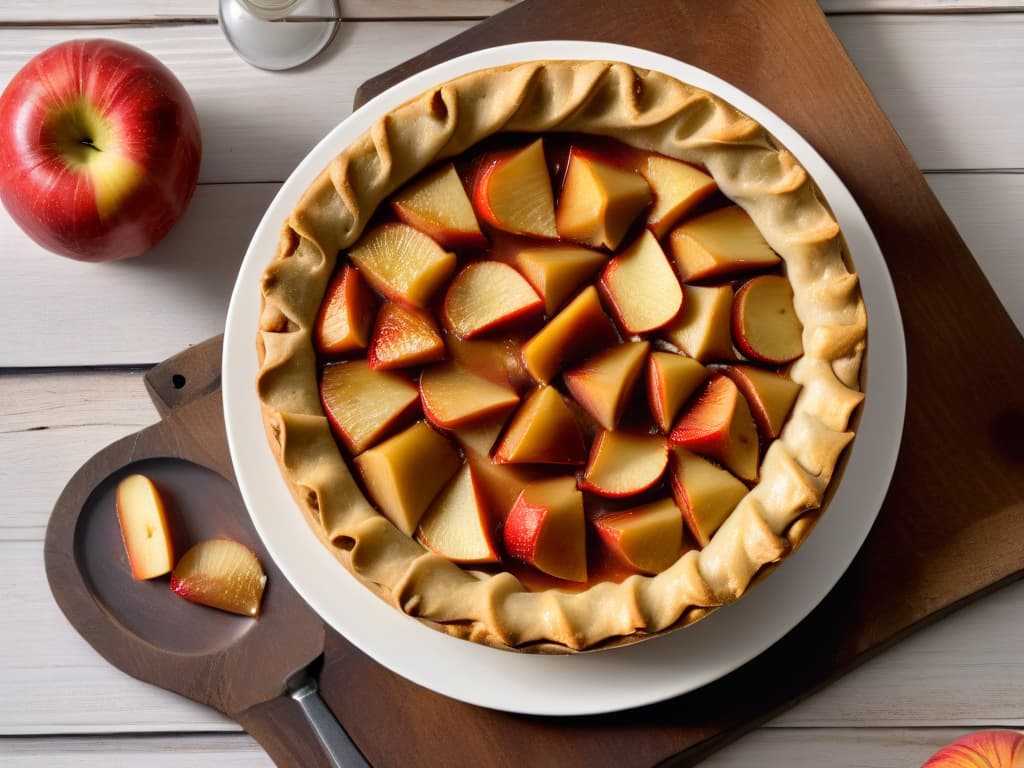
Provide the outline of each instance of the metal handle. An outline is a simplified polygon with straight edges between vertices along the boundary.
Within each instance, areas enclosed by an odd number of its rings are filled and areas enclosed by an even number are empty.
[[[298,702],[304,715],[311,726],[334,766],[338,768],[372,768],[328,708],[319,694],[316,679],[308,678],[301,686],[290,692],[290,696]]]

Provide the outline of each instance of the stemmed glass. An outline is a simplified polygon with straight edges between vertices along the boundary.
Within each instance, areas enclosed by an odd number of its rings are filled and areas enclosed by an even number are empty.
[[[256,67],[269,70],[283,70],[298,66],[313,58],[328,46],[336,34],[341,18],[338,0],[219,0],[218,13],[221,27],[229,43],[243,60]]]

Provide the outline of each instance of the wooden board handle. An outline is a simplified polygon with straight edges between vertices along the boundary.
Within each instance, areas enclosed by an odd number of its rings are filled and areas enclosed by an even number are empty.
[[[223,335],[218,335],[190,347],[153,367],[144,377],[145,386],[161,417],[165,417],[174,409],[213,392],[220,388]]]

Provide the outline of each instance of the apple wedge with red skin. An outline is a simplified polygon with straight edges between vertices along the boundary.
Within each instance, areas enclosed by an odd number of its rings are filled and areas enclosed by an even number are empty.
[[[669,249],[673,256],[679,275],[685,283],[712,279],[722,280],[743,272],[764,269],[780,263],[780,258],[769,246],[749,216],[741,207],[735,205],[717,209],[687,221],[672,231],[669,237]]]
[[[670,451],[670,463],[669,478],[675,502],[694,538],[701,547],[707,546],[712,536],[748,491],[747,486],[729,472],[704,458],[676,445]]]
[[[604,430],[599,432],[592,445],[588,462],[579,484],[580,488],[604,497],[617,498],[632,496],[647,490],[656,484],[662,477],[668,462],[666,437],[659,435],[619,430],[612,431]]]
[[[395,372],[373,370],[363,359],[328,364],[323,368],[320,381],[320,399],[332,430],[351,455],[357,455],[410,421],[419,413],[419,390],[410,380]]]
[[[473,184],[472,199],[474,209],[481,219],[497,229],[514,234],[553,239],[558,237],[555,221],[554,202],[549,173],[542,138],[522,148],[495,152],[484,157]]]
[[[449,162],[401,189],[390,198],[391,207],[400,220],[424,232],[443,247],[452,249],[469,248],[481,248],[487,245],[487,241],[481,230],[471,203],[460,178],[453,164]]]
[[[495,332],[540,316],[544,306],[543,300],[521,274],[512,266],[498,261],[478,261],[470,264],[459,272],[449,286],[443,303],[442,318],[444,324],[451,332],[463,339],[471,339],[485,333]]]
[[[794,308],[792,287],[787,278],[781,275],[760,275],[745,282],[736,293],[732,304],[731,325],[733,340],[742,352],[752,359],[777,365],[790,362],[803,355],[802,336],[803,328]]]
[[[670,444],[683,446],[696,453],[716,460],[741,479],[750,482],[757,481],[759,462],[759,445],[757,433],[748,403],[732,380],[720,373],[714,373],[698,393],[686,406],[669,435]]]
[[[608,261],[608,256],[598,251],[576,246],[558,244],[525,248],[519,251],[514,258],[515,266],[543,299],[545,312],[548,316],[552,316],[586,283],[591,280]]]
[[[314,343],[318,352],[324,355],[337,355],[364,349],[369,344],[370,333],[377,313],[378,299],[358,270],[349,264],[343,264],[328,285],[314,327]]]
[[[628,404],[636,383],[644,369],[649,349],[649,341],[624,343],[607,349],[588,359],[581,365],[564,373],[563,378],[567,389],[581,407],[586,411],[606,430],[614,429],[618,424]]]
[[[425,365],[443,360],[446,356],[446,346],[435,322],[429,312],[400,304],[387,302],[379,311],[367,355],[368,365],[375,370],[386,370]]]
[[[504,413],[508,413],[518,405],[520,397],[509,385],[502,385],[480,377],[454,364],[443,363],[424,369],[420,379],[420,392],[424,414],[431,423],[444,429],[454,429]]]
[[[587,450],[582,430],[571,410],[557,390],[550,386],[546,386],[531,394],[512,417],[502,439],[494,453],[494,462],[499,463],[534,463],[560,465],[583,465],[587,458]]]
[[[372,286],[390,300],[423,308],[429,305],[435,293],[448,281],[456,266],[456,255],[446,251],[435,241],[415,228],[400,222],[390,222],[378,226],[363,234],[348,252],[348,257]]]
[[[201,541],[190,548],[177,563],[173,570],[170,582],[170,590],[186,600],[240,615],[254,617],[259,616],[262,598],[267,578],[257,557],[253,551],[239,542],[229,539],[220,538]]]
[[[653,575],[662,572],[678,560],[682,551],[683,533],[682,517],[679,509],[670,497],[629,509],[605,514],[593,518],[593,524],[606,549],[614,555],[621,564],[636,572]]]
[[[582,496],[573,477],[559,477],[530,483],[523,489],[510,510],[503,528],[504,547],[508,555],[554,577],[575,582],[587,581],[586,526]]]
[[[683,304],[684,294],[673,269],[654,235],[646,228],[632,243],[613,257],[601,274],[599,285],[603,297],[626,335],[636,335],[650,332],[665,326],[678,314]]]
[[[453,562],[466,564],[498,563],[500,556],[494,544],[493,528],[485,499],[472,469],[468,464],[463,464],[448,484],[436,497],[420,521],[414,537],[429,550]]]
[[[654,203],[647,216],[647,228],[660,240],[683,217],[717,190],[717,185],[713,178],[699,169],[684,162],[653,153],[639,169],[653,192]]]
[[[662,432],[668,433],[681,407],[707,378],[711,372],[694,359],[672,352],[658,350],[651,352],[648,360],[646,381],[648,402],[654,422]]]
[[[569,153],[564,180],[556,212],[556,228],[561,237],[595,247],[602,247],[615,250],[651,199],[650,188],[642,176],[631,170],[620,168],[576,147],[572,147]]]
[[[733,302],[733,291],[731,285],[713,286],[699,286],[683,285],[684,296],[683,307],[679,314],[661,330],[662,337],[688,355],[703,363],[715,361],[733,361],[736,356],[733,350],[731,331],[731,314]]]
[[[127,476],[118,483],[116,490],[116,513],[123,542],[133,577],[137,580],[146,580],[171,572],[174,565],[174,551],[164,499],[152,480],[144,475],[136,473]]]
[[[767,370],[748,365],[737,365],[723,368],[722,373],[730,378],[737,386],[749,404],[754,419],[765,440],[772,440],[778,437],[801,389],[801,385],[786,376]]]

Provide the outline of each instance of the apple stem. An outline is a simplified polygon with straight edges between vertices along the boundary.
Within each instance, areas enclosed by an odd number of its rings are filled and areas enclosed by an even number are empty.
[[[80,140],[79,144],[90,148],[96,151],[101,151],[93,142],[93,140],[89,137],[85,137]]]

